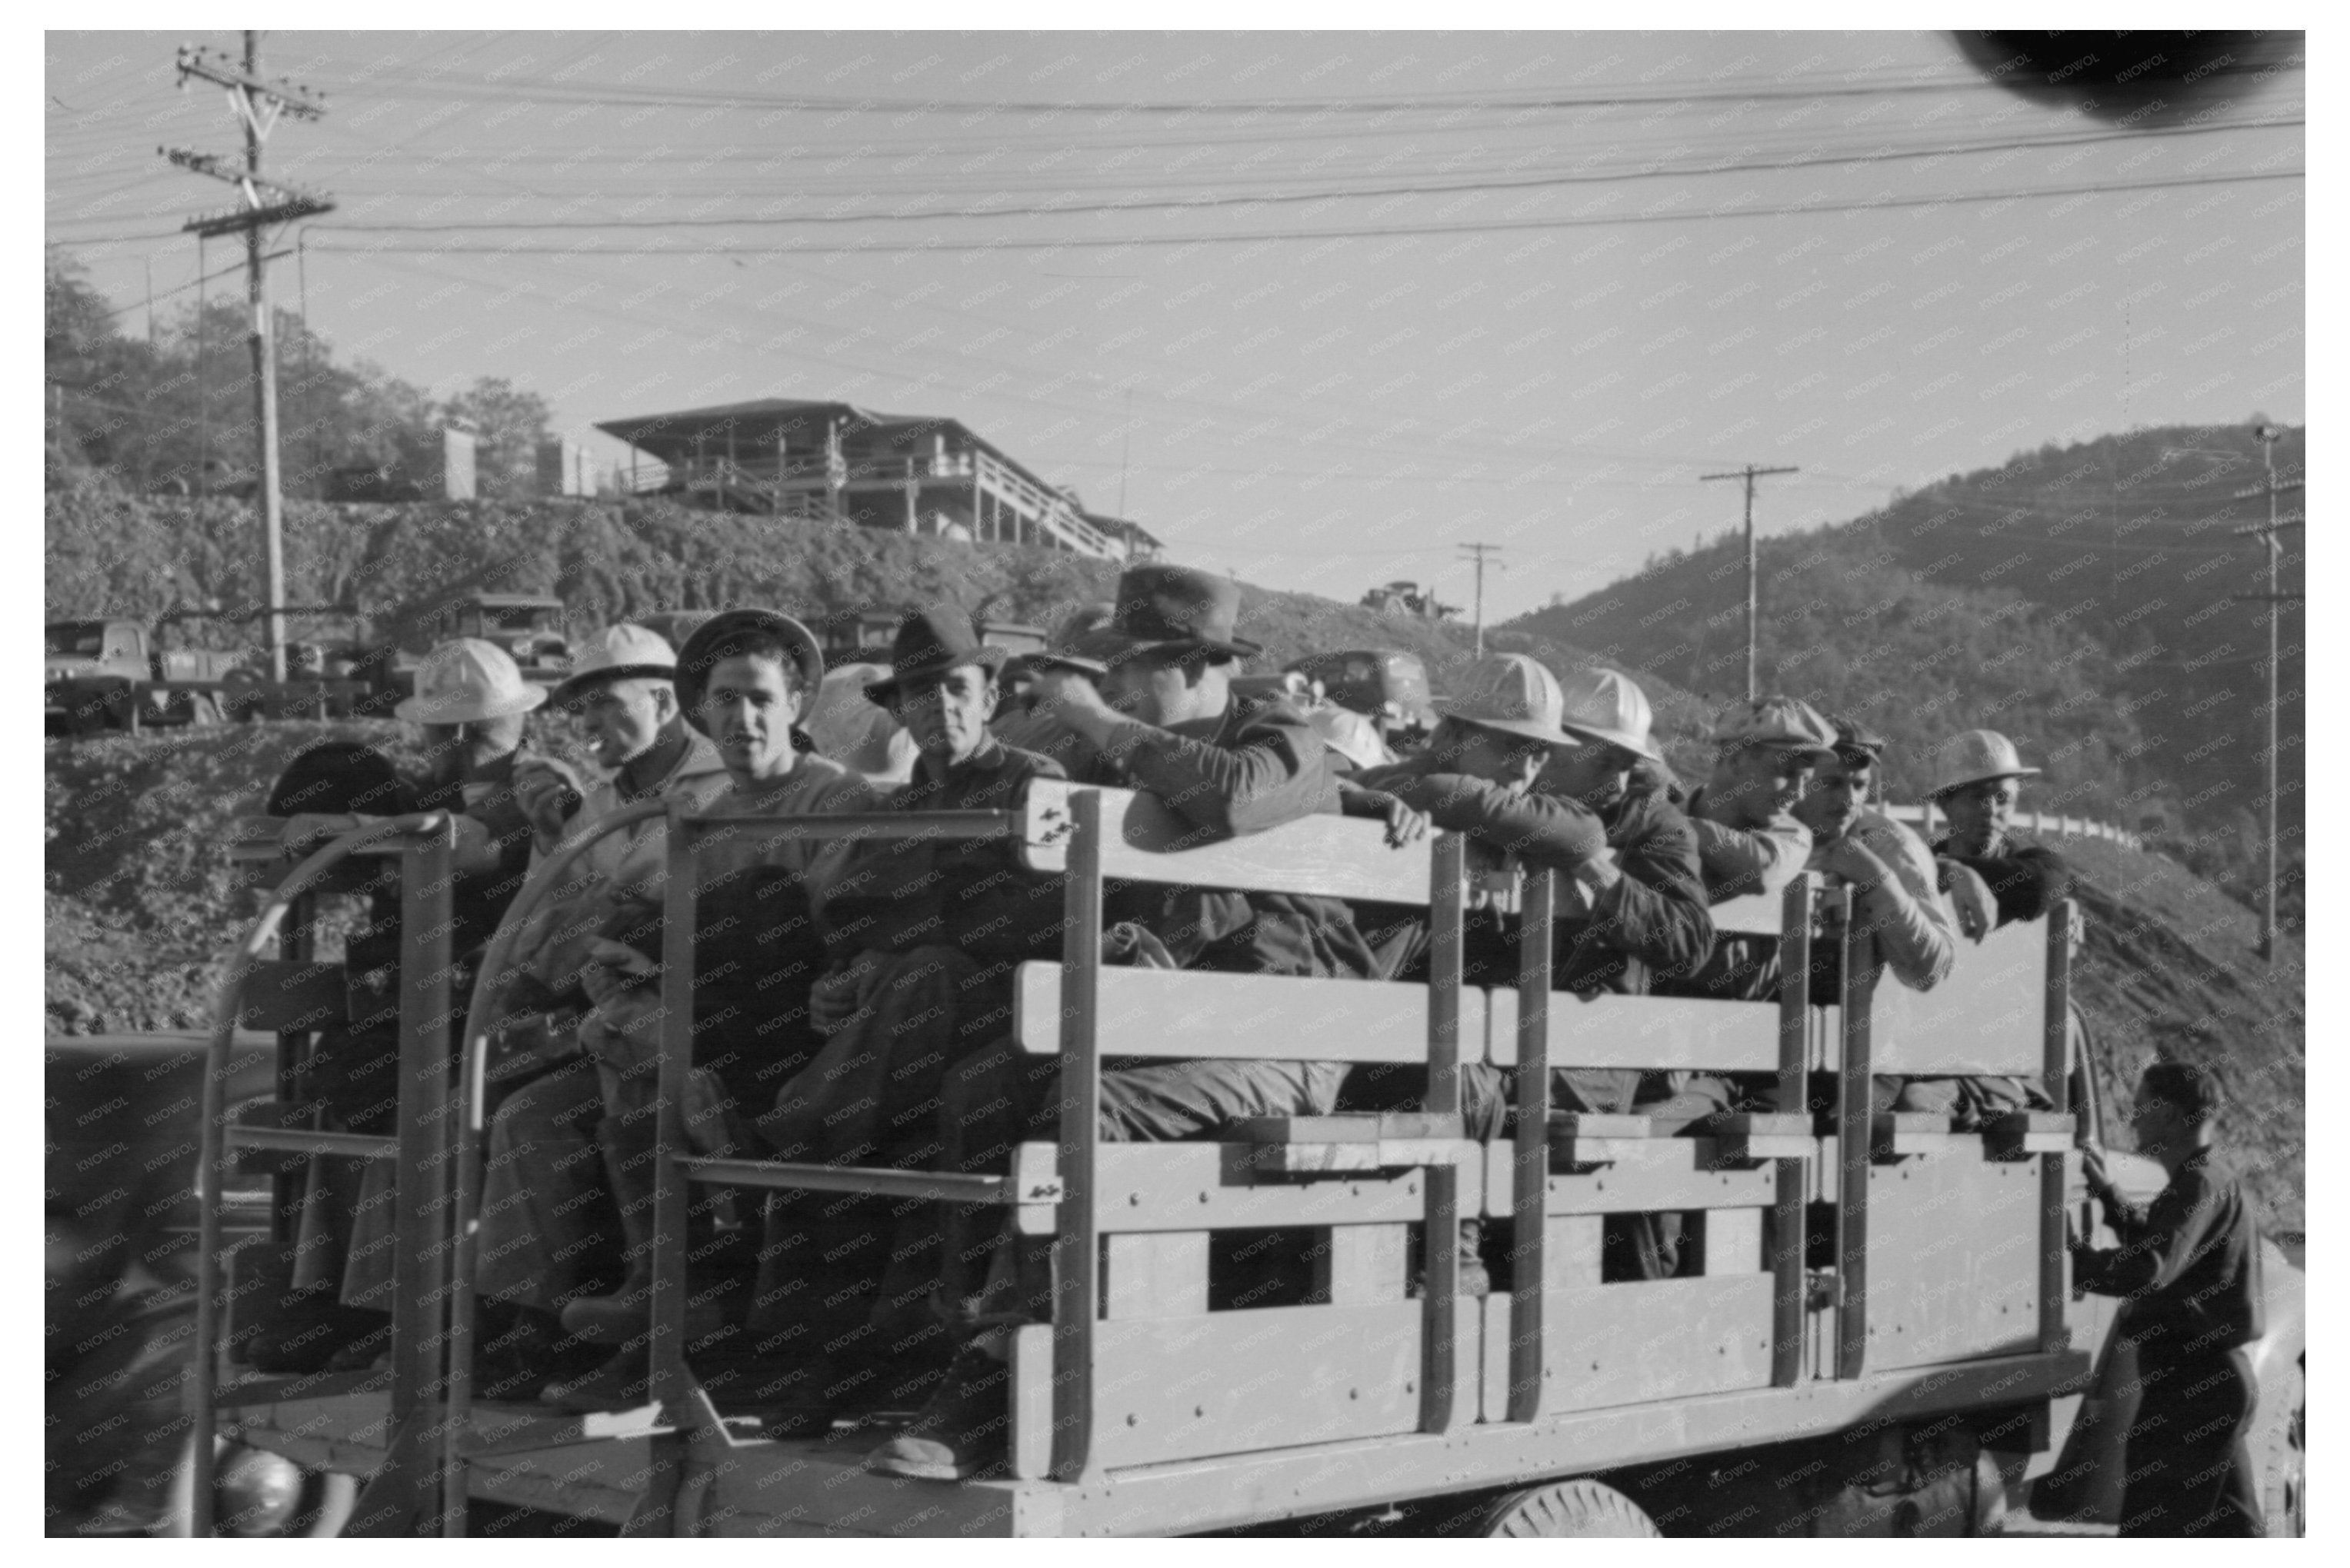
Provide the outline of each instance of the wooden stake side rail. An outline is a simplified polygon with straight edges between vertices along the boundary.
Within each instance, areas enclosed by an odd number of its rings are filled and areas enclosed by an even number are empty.
[[[806,1445],[743,1443],[720,1421],[682,1358],[687,1187],[694,1182],[868,1193],[1005,1207],[1020,1232],[1055,1237],[1054,1317],[1014,1339],[1014,1455],[1025,1532],[1054,1533],[1147,1471],[1208,1466],[1253,1494],[1261,1479],[1357,1434],[1387,1445],[1475,1439],[1494,1461],[1516,1441],[1530,1477],[1560,1432],[1604,1417],[1635,1428],[1745,1400],[1750,1442],[1776,1408],[1845,1408],[1844,1388],[1903,1386],[1916,1356],[1872,1357],[1869,1335],[1918,1325],[1871,1322],[1871,1185],[1909,1178],[1873,1160],[1872,1031],[1880,977],[1866,933],[1853,933],[1848,895],[1799,878],[1776,910],[1782,982],[1777,1006],[1552,995],[1553,877],[1527,877],[1513,899],[1525,934],[1515,991],[1463,993],[1461,945],[1468,882],[1461,838],[1444,834],[1412,852],[1371,853],[1371,825],[1321,818],[1253,839],[1204,842],[1149,796],[1040,784],[1022,812],[722,819],[670,811],[651,1293],[653,1389],[669,1423],[630,1436],[639,1495],[626,1534],[691,1533],[751,1454],[790,1469]],[[1008,1178],[691,1157],[681,1128],[701,851],[721,839],[1009,839],[1066,877],[1063,961],[1020,971],[1018,1038],[1062,1056],[1063,1115],[1055,1143],[1021,1145]],[[1336,877],[1365,898],[1429,909],[1431,980],[1408,998],[1392,983],[1100,969],[1103,884],[1110,879],[1320,894]],[[1097,1131],[1102,1057],[1295,1056],[1428,1063],[1423,1137],[1387,1138],[1367,1127],[1236,1129],[1243,1142],[1104,1145]],[[1580,1139],[1599,1163],[1561,1165],[1548,1105],[1549,1068],[1614,1064],[1768,1074],[1785,1106],[1801,1105],[1811,1070],[1837,1069],[1835,1137],[1783,1137],[1778,1117],[1730,1118],[1697,1136]],[[1302,1306],[1209,1311],[1206,1240],[1219,1230],[1318,1229],[1322,1293]],[[1695,1210],[1700,1277],[1599,1284],[1597,1237],[1608,1214]],[[2014,1386],[2064,1381],[2062,1212],[2042,1203],[2025,1244],[2036,1271],[2025,1339],[2047,1358]],[[1463,1059],[1518,1065],[1516,1131],[1482,1153],[1458,1139]],[[1506,1216],[1515,1252],[1514,1291],[1482,1305],[1459,1300],[1461,1220]],[[452,1293],[468,1322],[486,980],[466,1025],[469,1119],[460,1176],[462,1241]],[[1562,1353],[1674,1325],[1713,1358],[1659,1397],[1654,1367],[1602,1354],[1592,1366]],[[1365,1002],[1361,1043],[1285,1035],[1272,1048],[1215,1047],[1210,1038],[1295,1023],[1273,987],[1336,999],[1341,1025]],[[1835,1300],[1818,1303],[1803,1264],[1808,1202],[1835,1204]],[[442,1457],[455,1477],[484,1460],[461,1367],[452,1366]],[[1814,928],[1819,919],[1844,942],[1841,1006],[1809,1005]],[[1374,1157],[1349,1162],[1266,1159],[1315,1137]],[[1418,1299],[1396,1296],[1405,1226],[1422,1227]],[[502,973],[525,901],[555,880],[550,864],[511,911],[484,973]],[[2042,1038],[2042,1066],[2061,1092],[2065,1050],[2060,1008]],[[1209,1395],[1225,1371],[1262,1396],[1263,1408]],[[2066,979],[2051,931],[2044,1008],[2058,1009]],[[1979,1135],[1945,1135],[1970,1170],[1993,1157]],[[1228,996],[1193,1016],[1172,1000],[1214,985]],[[2063,1160],[2043,1157],[2036,1189],[2063,1193]],[[505,1469],[473,1478],[481,1496],[520,1485]],[[1806,1361],[1815,1321],[1834,1347],[1825,1362]],[[550,1446],[609,1439],[548,1428]],[[1963,1380],[1986,1363],[1960,1360],[1935,1376]],[[1763,925],[1752,909],[1729,912],[1739,930]],[[1265,1519],[1311,1510],[1268,1501]],[[861,1495],[846,1471],[825,1483]]]

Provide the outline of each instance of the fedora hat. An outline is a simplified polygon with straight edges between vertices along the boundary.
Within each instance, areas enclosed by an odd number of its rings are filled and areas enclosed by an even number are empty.
[[[435,725],[453,725],[529,712],[546,701],[546,688],[525,682],[507,651],[482,639],[462,638],[442,643],[430,651],[416,670],[414,694],[395,705],[395,716],[410,722]]]
[[[1563,701],[1561,726],[1569,737],[1617,746],[1654,763],[1664,761],[1652,741],[1653,711],[1639,687],[1618,671],[1595,667],[1573,668],[1560,683]]]
[[[553,690],[553,701],[565,703],[582,692],[590,681],[637,678],[674,679],[677,655],[667,639],[650,629],[632,623],[619,623],[598,633],[576,659],[569,675]]]
[[[702,728],[694,716],[702,700],[711,669],[716,664],[715,650],[729,639],[746,632],[763,633],[777,639],[790,651],[801,675],[805,701],[812,705],[820,689],[824,671],[822,649],[814,634],[804,624],[780,612],[761,608],[742,608],[721,612],[696,628],[679,652],[674,680],[681,708],[696,729]]]
[[[894,702],[900,685],[941,677],[955,668],[976,667],[995,674],[1007,658],[1007,650],[982,642],[968,613],[948,606],[934,606],[908,612],[897,628],[892,642],[890,672],[886,679],[868,683],[863,691],[869,701],[885,708]]]
[[[2038,776],[2043,769],[2022,765],[2015,743],[2002,733],[1987,730],[1972,730],[1953,737],[1938,749],[1933,784],[1928,794],[1936,797],[1968,784],[1994,778]]]
[[[1201,651],[1239,659],[1262,652],[1260,645],[1234,635],[1241,597],[1236,582],[1192,568],[1154,564],[1131,567],[1119,577],[1113,616],[1107,625],[1078,636],[1067,651],[1077,659],[1107,666],[1146,653],[1161,650]]]
[[[1459,696],[1434,703],[1438,714],[1494,731],[1555,744],[1565,744],[1570,738],[1562,731],[1563,702],[1559,682],[1547,669],[1527,655],[1513,654],[1490,655],[1473,662],[1461,673]]]

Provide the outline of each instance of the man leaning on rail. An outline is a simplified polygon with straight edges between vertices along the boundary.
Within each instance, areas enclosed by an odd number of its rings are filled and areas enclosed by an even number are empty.
[[[1095,753],[1079,780],[1151,793],[1208,840],[1253,833],[1342,808],[1320,738],[1295,708],[1281,699],[1236,700],[1229,684],[1238,662],[1260,649],[1237,635],[1238,587],[1227,580],[1187,568],[1154,565],[1132,567],[1120,577],[1112,620],[1040,664],[1035,676],[1036,711]],[[1003,1463],[1007,1450],[1009,1324],[1050,1317],[1050,1239],[1013,1235],[972,1248],[951,1221],[941,1257],[942,1295],[950,1307],[971,1295],[973,1266],[991,1259],[989,1288],[966,1309],[966,1324],[977,1332],[917,1421],[867,1459],[877,1471],[923,1479],[957,1480]],[[1127,961],[1231,972],[1368,978],[1377,962],[1342,900],[1191,888],[1107,887],[1105,950]],[[1284,1060],[1115,1063],[1101,1075],[1098,1133],[1107,1141],[1161,1141],[1207,1136],[1240,1117],[1328,1114],[1336,1106],[1345,1064]],[[1002,1040],[946,1074],[940,1127],[952,1169],[1003,1171],[1018,1141],[1057,1136],[1057,1057],[1025,1055],[1015,1040]]]

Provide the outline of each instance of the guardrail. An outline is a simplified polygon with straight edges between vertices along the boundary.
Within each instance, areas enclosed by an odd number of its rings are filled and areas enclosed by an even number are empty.
[[[2100,838],[2137,851],[2144,848],[2141,836],[2109,823],[2086,818],[2036,812],[2022,812],[2011,817],[2011,826],[2019,832],[2041,836]],[[1930,802],[1915,805],[1885,804],[1880,808],[1897,821],[1914,826],[1929,843],[1942,816]]]

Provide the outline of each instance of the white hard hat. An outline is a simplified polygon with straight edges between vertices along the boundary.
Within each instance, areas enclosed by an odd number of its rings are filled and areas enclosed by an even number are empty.
[[[1478,659],[1464,671],[1460,683],[1461,696],[1434,703],[1438,714],[1496,731],[1556,744],[1565,744],[1570,738],[1561,729],[1563,704],[1560,684],[1551,671],[1529,656],[1502,653]]]
[[[528,712],[546,701],[546,689],[525,682],[510,655],[494,644],[479,639],[463,638],[445,642],[432,649],[416,670],[414,695],[400,701],[394,710],[400,719],[425,724],[452,725]]]
[[[1328,750],[1347,760],[1357,771],[1391,764],[1395,759],[1385,744],[1376,725],[1367,717],[1337,705],[1326,703],[1305,709],[1305,717]]]
[[[1971,730],[1953,737],[1939,747],[1936,754],[1934,783],[1928,793],[1935,797],[1970,784],[1992,779],[2039,775],[2043,769],[2022,765],[2016,746],[2006,735],[1990,730]]]
[[[1651,741],[1652,713],[1648,701],[1638,685],[1618,671],[1595,667],[1573,668],[1561,684],[1563,709],[1560,723],[1571,738],[1596,741],[1622,748],[1651,761],[1663,761]]]
[[[677,655],[670,643],[656,632],[630,622],[610,626],[596,635],[575,659],[570,674],[554,691],[553,699],[559,703],[572,699],[589,680],[648,677],[668,680],[674,677]]]

